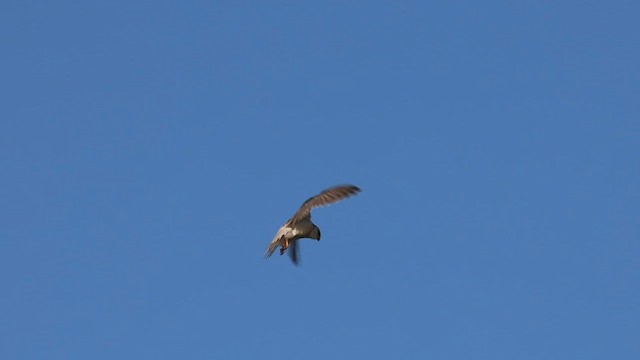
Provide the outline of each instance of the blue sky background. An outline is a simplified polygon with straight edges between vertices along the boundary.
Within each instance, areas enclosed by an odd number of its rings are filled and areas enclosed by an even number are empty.
[[[640,359],[640,57],[637,1],[261,2],[237,1],[70,1],[40,2],[5,0],[0,7],[1,68],[0,149],[0,359]],[[322,230],[322,242],[302,242],[302,264],[295,268],[286,257],[261,258],[274,233],[306,198],[331,185],[353,182],[364,190],[359,196],[312,214]]]

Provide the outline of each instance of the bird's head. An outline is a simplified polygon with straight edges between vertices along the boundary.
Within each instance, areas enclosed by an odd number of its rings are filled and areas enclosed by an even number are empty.
[[[310,237],[311,239],[315,239],[319,241],[321,237],[321,233],[319,228],[316,226],[312,229]]]

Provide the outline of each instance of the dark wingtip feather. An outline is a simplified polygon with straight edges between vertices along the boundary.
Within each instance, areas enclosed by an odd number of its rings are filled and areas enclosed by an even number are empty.
[[[291,242],[289,247],[288,250],[289,255],[291,260],[294,265],[298,266],[300,257],[298,244],[294,241],[292,242]]]
[[[357,194],[361,192],[362,190],[358,187],[354,185],[340,185],[333,188],[339,188],[345,192],[348,196],[352,196]]]
[[[334,186],[323,191],[327,191],[335,189],[340,189],[340,188],[346,191],[351,194],[354,194],[362,191],[360,188],[354,185],[348,184],[343,184],[345,185],[340,185]]]

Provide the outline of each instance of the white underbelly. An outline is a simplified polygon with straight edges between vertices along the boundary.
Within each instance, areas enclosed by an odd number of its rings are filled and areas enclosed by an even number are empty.
[[[287,237],[291,239],[298,239],[303,237],[308,236],[313,228],[312,224],[308,222],[302,222],[304,223],[299,223],[289,230],[287,234]]]

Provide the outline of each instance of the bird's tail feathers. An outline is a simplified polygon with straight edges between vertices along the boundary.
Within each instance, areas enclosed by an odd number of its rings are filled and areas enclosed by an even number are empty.
[[[274,253],[278,246],[280,246],[280,238],[279,238],[272,240],[272,241],[267,248],[264,257],[265,259],[268,258]]]

